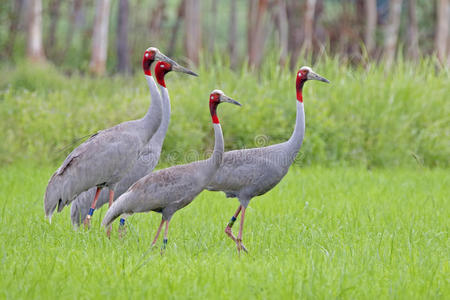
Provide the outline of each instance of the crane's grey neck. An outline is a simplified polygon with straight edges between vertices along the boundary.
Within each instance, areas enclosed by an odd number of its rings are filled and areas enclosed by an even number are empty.
[[[213,153],[209,159],[208,160],[208,164],[211,163],[213,169],[217,169],[221,166],[224,150],[224,141],[221,126],[219,123],[213,123],[215,136],[215,143]]]
[[[294,130],[290,138],[287,143],[288,148],[287,153],[289,158],[287,163],[291,165],[301,147],[304,138],[305,130],[305,119],[304,106],[302,102],[296,100],[297,104],[296,122]]]
[[[168,91],[164,86],[158,84],[161,93],[162,103],[162,119],[160,125],[158,129],[152,138],[151,141],[157,143],[157,144],[162,146],[163,141],[164,141],[169,124],[170,123],[171,109],[170,99]]]
[[[145,144],[149,141],[157,130],[161,122],[162,116],[162,102],[161,97],[158,90],[155,82],[152,76],[145,75],[149,88],[152,100],[147,112],[143,119],[142,119],[144,127],[143,129],[145,130],[143,135]]]

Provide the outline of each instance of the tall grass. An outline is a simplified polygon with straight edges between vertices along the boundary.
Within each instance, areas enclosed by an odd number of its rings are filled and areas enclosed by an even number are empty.
[[[351,67],[336,58],[323,57],[314,67],[315,71],[329,79],[332,83],[308,82],[305,86],[304,97],[307,133],[297,163],[304,165],[361,165],[367,167],[405,166],[418,164],[433,167],[448,167],[450,154],[450,78],[447,70],[435,71],[433,60],[427,59],[415,65],[401,61],[387,71],[383,65],[368,65],[364,67]],[[66,76],[50,66],[34,67],[25,64],[12,69],[3,68],[0,78],[0,162],[5,163],[22,160],[61,162],[67,153],[74,147],[79,138],[127,120],[141,117],[148,107],[150,96],[143,76],[94,78],[74,74]],[[162,160],[168,164],[194,159],[213,147],[213,138],[207,103],[210,91],[218,87],[245,105],[241,108],[221,107],[219,112],[224,132],[227,149],[259,146],[285,141],[291,134],[295,120],[295,73],[274,64],[275,58],[268,54],[267,61],[260,70],[249,70],[244,63],[237,71],[231,70],[226,59],[216,59],[214,64],[206,63],[196,68],[201,77],[195,78],[173,73],[169,74],[166,80],[172,103],[172,118],[162,154]]]

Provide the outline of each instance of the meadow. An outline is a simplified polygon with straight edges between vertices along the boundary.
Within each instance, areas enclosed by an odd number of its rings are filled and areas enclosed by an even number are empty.
[[[0,176],[1,222],[0,233],[2,237],[1,258],[0,298],[65,298],[73,299],[102,297],[128,299],[142,298],[165,299],[185,298],[190,299],[208,298],[325,299],[335,298],[352,299],[394,298],[399,299],[445,299],[449,294],[448,196],[450,192],[450,178],[448,170],[403,169],[370,171],[359,168],[328,168],[312,167],[291,169],[287,176],[273,191],[252,201],[246,215],[244,238],[249,254],[238,255],[235,246],[223,232],[225,225],[237,206],[237,200],[226,199],[222,193],[205,192],[189,206],[177,213],[171,223],[168,247],[164,255],[160,256],[161,239],[153,251],[149,247],[161,217],[155,213],[135,215],[129,219],[127,235],[121,240],[118,236],[116,223],[110,241],[100,226],[101,219],[106,211],[105,206],[94,215],[93,226],[89,231],[72,229],[68,209],[54,216],[51,225],[45,220],[42,208],[42,194],[52,169],[20,164],[2,169]]]
[[[238,205],[236,199],[226,199],[222,193],[203,192],[192,204],[175,214],[171,224],[168,247],[164,255],[160,256],[161,239],[154,250],[149,247],[161,218],[155,213],[135,215],[129,219],[127,235],[119,240],[116,223],[110,240],[99,223],[106,211],[106,206],[95,213],[90,230],[73,230],[67,209],[53,217],[51,225],[44,217],[43,196],[48,179],[64,158],[85,136],[123,121],[143,116],[150,98],[143,76],[94,78],[75,72],[64,73],[51,66],[32,67],[27,64],[0,67],[0,218],[1,254],[0,298],[153,298],[157,299],[200,298],[328,299],[333,298],[356,299],[446,299],[450,293],[449,266],[449,213],[450,175],[448,171],[450,152],[450,78],[447,70],[436,70],[431,58],[414,65],[401,60],[390,70],[375,64],[352,68],[340,59],[324,57],[313,69],[331,81],[330,86],[317,81],[305,84],[306,136],[300,154],[284,180],[269,193],[252,201],[246,214],[244,243],[250,252],[239,256],[233,243],[222,231]],[[241,108],[228,106],[219,109],[227,149],[262,146],[286,140],[291,134],[295,118],[295,74],[270,62],[275,60],[268,57],[261,70],[250,70],[246,67],[233,71],[224,60],[213,65],[203,64],[196,69],[201,77],[193,78],[170,73],[166,81],[172,101],[172,119],[164,146],[159,168],[200,158],[214,146],[207,101],[210,90],[219,88],[245,105]]]

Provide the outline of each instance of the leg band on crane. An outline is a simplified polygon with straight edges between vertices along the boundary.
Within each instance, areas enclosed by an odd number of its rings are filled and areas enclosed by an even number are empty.
[[[168,240],[169,239],[165,238],[163,240],[163,249],[165,249],[168,242]]]
[[[236,222],[236,217],[234,216],[233,215],[229,222],[227,226],[231,228],[234,224],[235,220]]]
[[[90,208],[88,215],[91,216],[92,216],[95,210],[94,208]]]
[[[125,220],[126,219],[122,218],[120,220],[120,226],[124,226],[125,224]]]

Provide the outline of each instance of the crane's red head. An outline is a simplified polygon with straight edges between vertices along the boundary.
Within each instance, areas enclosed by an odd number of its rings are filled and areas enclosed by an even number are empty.
[[[153,62],[157,59],[157,53],[159,53],[159,51],[157,48],[151,47],[145,51],[145,52],[143,56],[142,65],[144,73],[145,74],[149,76],[151,76],[151,66]]]
[[[215,90],[211,92],[210,97],[209,103],[210,111],[212,119],[212,123],[219,124],[219,120],[217,116],[216,110],[218,105],[223,102],[226,102],[241,106],[241,104],[235,100],[225,95],[223,91],[219,90]]]
[[[315,73],[310,67],[304,66],[305,67],[301,67],[297,73],[296,80],[296,84],[297,100],[301,102],[303,102],[302,95],[302,90],[304,83],[308,80],[318,80],[324,82],[329,83],[329,81],[323,77]]]
[[[155,73],[157,81],[161,86],[166,87],[165,83],[164,78],[165,75],[172,70],[172,65],[169,63],[160,61],[159,63],[158,61],[155,67]]]

